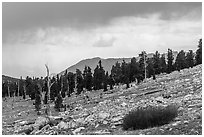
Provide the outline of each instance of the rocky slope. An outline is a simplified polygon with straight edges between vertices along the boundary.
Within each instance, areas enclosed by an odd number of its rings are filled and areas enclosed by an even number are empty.
[[[15,131],[9,134],[32,134],[36,135],[49,134],[92,134],[96,135],[109,134],[123,135],[130,134],[148,134],[152,135],[159,134],[159,135],[166,134],[184,134],[188,135],[191,134],[195,135],[197,134],[202,135],[202,64],[193,68],[181,70],[180,72],[176,71],[169,74],[162,74],[158,76],[156,82],[150,79],[138,85],[132,83],[132,87],[126,90],[124,86],[116,87],[113,91],[109,91],[105,93],[98,91],[95,93],[85,93],[90,97],[90,101],[84,99],[83,96],[77,97],[77,101],[71,102],[75,105],[74,109],[61,112],[58,116],[46,117],[41,116],[35,119],[34,121],[20,120],[13,122],[10,126],[4,122],[3,126],[3,130],[9,130],[5,128]],[[156,106],[166,107],[166,106],[172,104],[178,106],[178,115],[171,123],[161,126],[142,130],[128,131],[122,130],[122,118],[130,111],[139,107]]]
[[[85,67],[85,65],[90,67],[92,69],[92,73],[98,64],[99,60],[103,61],[102,62],[102,65],[106,71],[108,71],[110,73],[112,66],[115,65],[116,62],[118,61],[120,64],[124,59],[126,62],[130,62],[131,58],[111,58],[105,59],[98,57],[94,57],[96,58],[86,59],[79,62],[74,65],[71,66],[65,70],[59,73],[59,75],[64,74],[67,69],[68,72],[72,72],[75,73],[76,71],[76,69],[78,69],[83,72],[83,71]]]

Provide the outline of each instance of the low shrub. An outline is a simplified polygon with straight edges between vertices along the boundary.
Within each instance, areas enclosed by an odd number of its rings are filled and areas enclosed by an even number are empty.
[[[145,109],[143,108],[139,108],[135,110],[129,112],[123,119],[123,128],[124,130],[128,130],[130,128],[134,130],[139,129],[143,129],[152,127],[159,126],[166,124],[173,120],[177,115],[177,107],[174,105],[170,105],[165,108],[159,107],[149,107]]]

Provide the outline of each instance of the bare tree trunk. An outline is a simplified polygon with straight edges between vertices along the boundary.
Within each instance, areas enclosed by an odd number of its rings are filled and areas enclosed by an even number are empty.
[[[23,95],[23,99],[26,99],[26,87],[24,83],[23,88],[23,93],[24,91]]]
[[[39,85],[40,97],[41,95],[40,101],[41,99],[41,105],[43,105],[43,102],[45,94],[44,92],[43,94],[42,87],[39,83],[38,87]]]
[[[48,78],[47,83],[48,90],[47,101],[48,101],[47,104],[47,111],[49,112],[47,112],[49,116],[51,116],[50,103],[50,82],[49,73],[49,69],[47,65],[45,63],[45,66],[47,70],[47,80]]]
[[[144,50],[144,63],[145,75],[145,83],[146,81],[146,74],[147,76],[146,71],[146,57],[145,56],[146,54]]]
[[[61,91],[60,95],[62,93],[63,87],[63,76],[61,76]]]
[[[67,92],[67,97],[69,97],[69,82],[67,77],[67,83],[68,87]]]
[[[17,94],[18,98],[20,94],[20,86],[19,88],[20,84],[19,85],[20,81],[18,81],[18,96]]]
[[[8,96],[11,97],[10,93],[9,82],[8,80],[8,88],[7,86],[8,90]]]

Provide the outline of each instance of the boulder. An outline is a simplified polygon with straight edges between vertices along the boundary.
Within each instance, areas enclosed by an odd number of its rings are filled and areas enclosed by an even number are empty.
[[[114,118],[110,120],[113,122],[117,122],[121,120],[122,118],[122,116],[117,116],[119,117],[114,117]]]
[[[28,135],[34,130],[33,126],[26,126],[28,125],[25,126],[21,129],[19,130],[17,130],[14,132],[20,134],[24,134]]]
[[[108,124],[108,121],[104,120],[103,123],[104,125]]]
[[[47,124],[48,124],[50,120],[48,119],[50,118],[44,117],[38,117],[35,122],[33,126],[34,126],[35,129],[38,129],[43,127]]]
[[[126,107],[127,105],[124,101],[121,105],[121,106]]]
[[[71,121],[66,124],[68,124],[68,128],[76,128],[77,127],[77,123],[75,121],[71,120]]]
[[[86,129],[84,127],[80,127],[76,129],[73,131],[74,136],[75,135],[82,130]]]
[[[57,125],[58,129],[65,129],[65,130],[69,128],[69,125],[63,121],[62,121]]]
[[[164,102],[164,98],[161,96],[158,97],[154,99],[159,103],[163,103]]]
[[[84,122],[84,118],[79,118],[74,121],[78,123],[83,123]]]
[[[18,123],[20,124],[18,125],[23,126],[25,125],[29,122],[27,121],[22,121]]]
[[[94,117],[96,116],[93,115],[89,115],[85,120],[85,122],[91,123],[90,122],[94,121]]]
[[[180,121],[176,121],[176,122],[172,124],[172,126],[176,126],[182,122]]]
[[[99,113],[98,117],[101,119],[106,119],[111,115],[108,113]]]

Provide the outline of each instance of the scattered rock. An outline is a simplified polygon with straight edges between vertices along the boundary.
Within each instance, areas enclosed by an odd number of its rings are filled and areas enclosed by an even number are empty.
[[[90,115],[84,120],[89,123],[93,121],[94,121],[94,117],[96,117],[94,115]]]
[[[99,113],[99,118],[101,119],[105,119],[109,117],[111,115],[108,113]]]
[[[82,130],[86,129],[84,127],[80,127],[78,128],[73,131],[72,131],[74,135],[75,135]]]
[[[190,123],[187,121],[182,122],[185,124],[186,124]]]
[[[176,121],[176,122],[172,124],[172,126],[176,126],[182,122],[180,121]]]
[[[106,121],[103,121],[104,126],[105,125],[108,124],[108,121],[104,120]]]
[[[121,120],[123,118],[120,116],[116,117],[114,117],[114,118],[110,120],[113,122],[117,122]]]
[[[93,133],[101,135],[102,134],[110,134],[111,132],[104,130],[98,130],[100,131],[96,131]]]
[[[68,129],[69,127],[70,126],[66,123],[62,121],[56,126],[60,129]]]
[[[71,121],[66,124],[68,124],[68,128],[76,128],[77,127],[77,123],[75,121],[71,120]]]
[[[43,117],[38,117],[35,122],[34,124],[34,128],[37,129],[41,128],[47,124],[49,123],[49,118]]]
[[[28,135],[34,130],[33,126],[24,126],[23,129],[20,130],[16,130],[15,133],[20,134],[24,134],[24,132],[27,136]]]
[[[111,128],[114,129],[117,127],[114,125],[112,125]]]
[[[121,106],[126,107],[127,105],[127,103],[123,102],[121,105]]]
[[[161,96],[158,97],[154,99],[159,103],[160,103],[164,102],[164,98]]]

